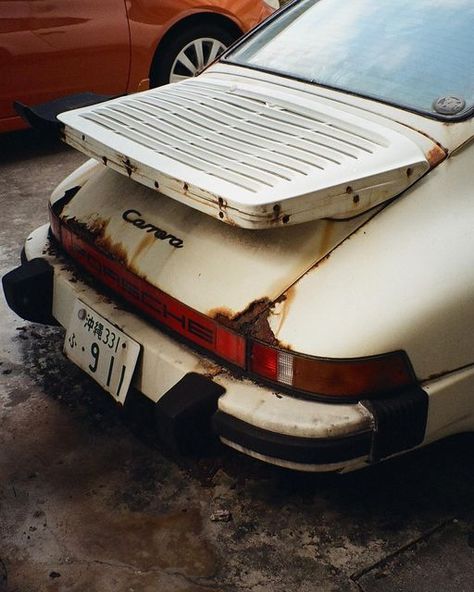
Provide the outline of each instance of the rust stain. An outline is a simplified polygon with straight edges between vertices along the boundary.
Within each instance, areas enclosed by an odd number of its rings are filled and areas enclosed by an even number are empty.
[[[251,326],[250,331],[252,337],[273,346],[278,346],[279,343],[274,334],[270,326],[268,319],[268,315],[266,316],[262,315]]]
[[[95,243],[98,247],[104,250],[113,260],[118,262],[118,263],[126,265],[128,260],[127,252],[122,243],[114,243],[109,237],[105,236],[100,237],[96,238]]]
[[[127,265],[127,269],[132,273],[138,278],[142,279],[149,282],[149,283],[153,283],[148,280],[148,275],[145,273],[139,268],[138,268],[136,264],[130,263]]]
[[[282,302],[287,296],[284,295],[273,302],[267,297],[257,300],[248,305],[246,309],[239,313],[235,313],[229,309],[225,308],[220,308],[214,309],[208,312],[208,316],[215,319],[219,323],[245,336],[254,338],[275,346],[280,345],[270,326],[268,319],[273,307],[278,303]]]
[[[283,327],[282,326],[286,320],[289,311],[291,307],[295,297],[295,284],[293,284],[284,294],[279,301],[283,303],[280,311],[279,327]],[[287,349],[291,349],[291,348],[287,346]]]
[[[252,322],[264,311],[271,306],[272,302],[268,297],[264,297],[249,304],[243,311],[236,313],[230,309],[225,307],[214,308],[207,313],[209,317],[213,318],[218,322],[223,325],[234,329]]]
[[[265,217],[270,224],[275,225],[287,225],[290,221],[290,216],[282,212],[280,207],[277,203],[273,208],[271,212],[266,213]]]
[[[156,242],[154,234],[145,234],[138,245],[134,252],[133,256],[132,256],[129,264],[134,265],[142,254],[152,247]]]
[[[134,173],[137,171],[137,166],[133,164],[132,163],[128,157],[126,157],[119,155],[119,161],[120,163],[121,161],[124,166],[129,177]]]
[[[99,218],[97,218],[87,225],[88,230],[95,236],[103,236],[108,225],[110,220],[103,219]]]
[[[102,219],[98,218],[89,223],[80,222],[74,218],[69,218],[66,222],[73,232],[77,234],[89,242],[93,243],[102,250],[115,261],[126,265],[128,261],[128,255],[126,250],[122,243],[114,243],[105,233],[110,220]]]
[[[280,204],[275,204],[273,207],[273,216],[272,220],[275,221],[279,221],[281,211],[281,207]]]
[[[218,197],[217,204],[219,209],[218,214],[219,219],[223,221],[227,224],[231,226],[238,227],[234,220],[229,216],[228,206],[227,202],[222,197]]]
[[[230,308],[224,307],[218,307],[210,310],[206,315],[217,320],[228,327],[227,323],[231,323],[238,314],[233,312]]]
[[[445,159],[447,155],[446,151],[441,148],[442,147],[436,144],[426,155],[426,157],[431,168],[435,167]]]
[[[199,362],[200,369],[205,376],[209,378],[213,378],[220,374],[223,370],[221,366],[210,360],[206,358],[201,356]]]
[[[90,222],[86,223],[78,220],[74,217],[62,219],[72,231],[80,236],[90,240],[91,239],[96,240],[96,238],[102,236],[105,232],[110,220],[107,219],[97,218]]]
[[[331,221],[325,221],[321,232],[320,249],[320,253],[325,253],[329,251],[333,243],[333,233],[335,229],[335,223]]]
[[[240,227],[233,219],[228,216],[225,219],[225,223],[231,226],[238,228],[240,228]],[[221,219],[225,216],[221,216],[222,212],[219,212],[219,216]]]
[[[318,261],[309,269],[307,273],[309,273],[312,269],[316,269],[326,262],[331,256],[332,252],[331,250],[328,254],[323,257]],[[346,238],[348,239],[351,238],[350,236]]]

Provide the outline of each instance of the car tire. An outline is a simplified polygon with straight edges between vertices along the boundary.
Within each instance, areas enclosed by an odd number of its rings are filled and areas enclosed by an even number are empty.
[[[159,47],[152,64],[150,80],[150,85],[153,87],[178,81],[195,75],[211,62],[239,36],[232,29],[213,23],[198,23],[178,32],[176,36],[172,36]]]

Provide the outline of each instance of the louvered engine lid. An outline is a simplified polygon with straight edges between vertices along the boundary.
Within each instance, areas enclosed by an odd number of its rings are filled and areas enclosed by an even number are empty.
[[[290,90],[276,91],[274,86],[260,85],[257,90],[250,84],[212,75],[212,70],[200,77],[62,114],[58,117],[65,125],[65,141],[79,150],[161,193],[233,225],[256,229],[303,222],[320,218],[353,216],[399,194],[428,170],[429,165],[420,147],[409,137],[395,130]]]

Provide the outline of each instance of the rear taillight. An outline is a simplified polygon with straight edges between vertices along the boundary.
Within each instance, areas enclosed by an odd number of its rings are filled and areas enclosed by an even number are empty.
[[[250,347],[249,359],[247,367],[250,372],[267,380],[284,385],[301,392],[325,397],[354,398],[358,399],[386,393],[411,385],[415,380],[408,358],[403,350],[382,355],[353,359],[332,359],[312,357],[277,348],[258,342],[253,342]]]
[[[67,253],[79,264],[106,286],[134,305],[149,317],[193,344],[223,360],[246,371],[252,376],[285,388],[312,396],[340,401],[361,399],[389,393],[416,383],[416,379],[407,356],[403,351],[356,359],[332,359],[312,357],[269,345],[245,336],[198,312],[165,293],[131,272],[121,263],[110,258],[95,245],[81,237],[64,223],[50,207],[51,231]]]
[[[242,368],[246,368],[246,341],[244,337],[231,331],[226,328],[219,325],[214,321],[216,328],[216,345],[215,350],[217,355],[222,358],[229,361]]]

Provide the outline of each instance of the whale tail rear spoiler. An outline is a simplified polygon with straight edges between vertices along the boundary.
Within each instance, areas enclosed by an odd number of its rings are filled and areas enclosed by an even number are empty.
[[[198,77],[112,100],[106,103],[61,114],[58,118],[65,124],[64,140],[73,147],[162,195],[172,198],[232,226],[255,230],[295,224],[323,218],[351,218],[399,195],[432,168],[426,154],[436,146],[433,141],[403,125],[369,117],[361,110],[356,115],[335,102],[328,103],[315,96],[262,83],[256,87],[252,82],[214,75],[211,68]]]
[[[233,226],[255,230],[272,228],[326,218],[351,218],[401,194],[434,166],[428,155],[435,150],[440,153],[437,163],[446,158],[446,153],[429,138],[403,125],[367,117],[364,112],[353,113],[335,103],[328,103],[315,96],[308,98],[307,93],[285,91],[274,85],[261,84],[258,88],[244,80],[236,84],[234,79],[220,78],[207,71],[201,76],[136,94],[114,98],[86,93],[69,97],[31,108],[17,104],[17,109],[32,125],[57,132],[66,143],[120,173],[166,196]]]

